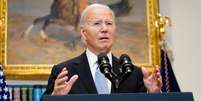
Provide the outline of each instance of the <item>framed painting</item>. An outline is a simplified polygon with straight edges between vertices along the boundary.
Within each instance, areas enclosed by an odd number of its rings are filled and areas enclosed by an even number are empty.
[[[129,55],[134,63],[139,66],[144,66],[151,70],[153,65],[160,65],[160,56],[159,39],[158,37],[159,33],[159,29],[155,27],[155,23],[157,19],[157,14],[159,13],[157,0],[41,0],[0,0],[0,62],[3,66],[7,79],[12,79],[47,80],[50,73],[53,65],[77,56],[82,53],[85,49],[85,45],[82,43],[81,36],[78,29],[79,16],[83,9],[88,5],[94,3],[100,3],[108,5],[114,12],[116,17],[117,30],[116,34],[116,38],[112,49],[112,53],[116,56],[120,56],[120,55],[125,53]]]

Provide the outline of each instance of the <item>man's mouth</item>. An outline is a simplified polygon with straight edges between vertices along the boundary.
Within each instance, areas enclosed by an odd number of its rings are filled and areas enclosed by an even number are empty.
[[[99,40],[109,40],[109,38],[107,37],[103,37],[99,38]]]

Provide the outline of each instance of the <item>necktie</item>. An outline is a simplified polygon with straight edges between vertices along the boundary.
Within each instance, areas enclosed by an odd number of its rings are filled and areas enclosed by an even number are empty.
[[[95,82],[96,88],[98,92],[98,94],[109,94],[109,88],[108,90],[107,80],[105,76],[103,76],[105,75],[101,73],[99,68],[98,65],[95,73]]]

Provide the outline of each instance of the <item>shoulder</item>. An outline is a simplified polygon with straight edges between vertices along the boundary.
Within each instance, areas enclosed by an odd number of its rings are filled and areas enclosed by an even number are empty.
[[[53,66],[52,71],[56,71],[60,72],[63,68],[67,68],[67,70],[70,70],[71,69],[80,63],[83,56],[85,56],[85,52],[80,55],[71,59],[67,60]]]

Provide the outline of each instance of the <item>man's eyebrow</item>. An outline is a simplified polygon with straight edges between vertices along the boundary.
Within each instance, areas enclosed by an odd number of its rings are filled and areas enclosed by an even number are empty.
[[[105,20],[109,22],[115,22],[112,20]]]
[[[113,20],[107,19],[106,20],[100,19],[90,19],[87,21],[91,22],[98,21],[104,21],[115,22]]]

